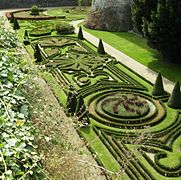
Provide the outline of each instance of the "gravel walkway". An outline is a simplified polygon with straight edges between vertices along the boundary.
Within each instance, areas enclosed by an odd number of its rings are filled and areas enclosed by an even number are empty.
[[[144,77],[151,82],[154,83],[157,76],[157,73],[154,71],[143,65],[126,55],[120,51],[114,48],[108,44],[104,42],[103,41],[104,47],[106,52],[117,59],[119,61],[127,66],[139,74]],[[98,38],[83,30],[83,34],[85,39],[86,39],[96,46],[98,46],[99,39]],[[174,83],[167,79],[168,78],[163,77],[164,86],[165,90],[171,93],[174,86]],[[75,27],[75,33],[79,34],[78,33],[78,24],[84,21],[82,20],[77,20],[79,21],[74,21],[70,23]]]

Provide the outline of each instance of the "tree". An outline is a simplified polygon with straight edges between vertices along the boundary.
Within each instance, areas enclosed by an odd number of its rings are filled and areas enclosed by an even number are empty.
[[[142,29],[143,27],[143,18],[147,20],[149,22],[151,22],[151,12],[157,8],[157,1],[159,0],[133,0],[132,5],[132,17],[134,30],[140,32],[138,33],[143,33]]]
[[[105,52],[103,44],[101,39],[100,38],[98,46],[97,51],[99,54],[106,54],[106,52]]]
[[[176,82],[171,95],[168,101],[168,106],[172,108],[178,109],[181,108],[181,98],[180,85],[178,80],[177,82]]]
[[[20,29],[19,23],[18,22],[16,18],[14,18],[14,20],[13,29],[16,30]]]
[[[78,39],[84,40],[83,34],[81,26],[80,25],[78,35]]]
[[[162,76],[160,72],[159,72],[154,85],[153,88],[152,95],[155,96],[160,96],[165,94],[165,92],[163,86]]]
[[[181,1],[175,0],[159,0],[157,5],[157,9],[156,10],[152,12],[151,18],[151,22],[149,22],[146,18],[144,21],[144,33],[148,41],[148,44],[152,47],[158,50],[161,54],[163,58],[163,60],[168,60],[173,63],[176,63],[181,64],[181,50],[180,52],[181,44],[181,10],[180,12],[181,6]]]
[[[35,46],[34,58],[36,59],[36,62],[41,62],[42,60],[42,58],[39,46],[37,43]]]

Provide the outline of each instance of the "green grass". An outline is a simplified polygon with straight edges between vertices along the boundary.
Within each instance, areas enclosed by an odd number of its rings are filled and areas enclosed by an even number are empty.
[[[42,73],[41,74],[41,75],[45,80],[52,90],[55,96],[58,100],[61,105],[65,108],[66,106],[67,97],[64,91],[55,79],[50,73],[46,72]]]
[[[132,33],[126,32],[110,32],[94,30],[86,29],[88,28],[83,27],[84,30],[101,39],[113,47],[121,51],[132,58],[151,69],[157,72],[161,72],[163,75],[169,79],[174,82],[178,80],[181,82],[181,65],[177,65],[164,62],[160,60],[158,60],[158,57],[159,53],[155,50],[154,50],[149,47],[148,46],[145,38],[138,36]]]
[[[49,9],[47,12],[47,14],[53,16],[63,16],[67,17],[63,20],[70,21],[84,19],[86,16],[88,9],[89,8],[84,8],[82,9],[81,7],[81,9],[77,7],[78,8],[73,9],[75,8],[67,8],[59,7],[61,8],[57,8]],[[66,13],[66,11],[69,11],[69,13]]]
[[[108,149],[107,149],[99,138],[93,130],[92,127],[88,127],[90,128],[82,128],[81,127],[80,132],[84,138],[88,141],[91,146],[96,152],[96,154],[103,164],[105,168],[106,169],[114,173],[118,172],[120,170],[120,166],[113,156],[111,154]],[[127,175],[123,175],[121,178],[121,180],[128,179]],[[110,176],[114,179],[116,179],[116,176],[114,175]]]

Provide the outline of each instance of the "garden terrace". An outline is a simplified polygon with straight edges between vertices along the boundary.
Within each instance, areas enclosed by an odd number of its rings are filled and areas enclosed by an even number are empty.
[[[181,120],[180,109],[172,109],[167,106],[167,102],[169,95],[168,93],[160,96],[152,96],[153,85],[148,81],[119,62],[108,54],[100,55],[95,51],[96,47],[84,40],[79,39],[73,35],[60,36],[53,31],[49,35],[38,33],[38,27],[41,33],[40,23],[39,25],[31,21],[29,28],[26,23],[22,22],[23,29],[27,29],[30,39],[31,45],[26,46],[28,50],[33,55],[36,45],[38,45],[42,59],[44,59],[36,65],[44,65],[47,73],[43,73],[43,77],[52,89],[59,102],[64,108],[67,115],[75,117],[76,127],[78,127],[78,132],[83,138],[99,164],[109,171],[113,172],[113,174],[106,173],[110,178],[115,179],[117,174],[122,173],[120,179],[171,179],[175,180],[181,178],[181,155],[180,151],[181,141]],[[33,35],[33,31],[37,31],[38,38]],[[53,21],[44,23],[50,25]],[[87,126],[83,125],[86,121]]]

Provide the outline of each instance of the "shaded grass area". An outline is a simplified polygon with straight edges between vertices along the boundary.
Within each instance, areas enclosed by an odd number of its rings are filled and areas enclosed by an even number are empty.
[[[138,36],[132,33],[126,32],[110,32],[94,30],[86,29],[88,28],[83,27],[84,30],[90,33],[98,38],[101,38],[102,40],[110,45],[115,48],[121,51],[132,58],[144,65],[157,72],[160,72],[166,77],[173,82],[179,80],[181,83],[181,65],[177,65],[165,62],[158,60],[159,54],[156,50],[152,49],[148,46],[145,38]]]

